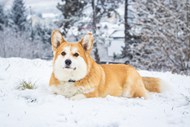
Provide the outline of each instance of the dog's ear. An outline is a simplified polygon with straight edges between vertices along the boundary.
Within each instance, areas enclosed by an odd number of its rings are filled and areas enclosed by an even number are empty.
[[[52,31],[51,40],[53,51],[54,51],[61,45],[59,44],[66,42],[64,38],[59,30],[54,30]]]
[[[90,51],[92,50],[93,46],[94,40],[93,36],[91,32],[90,32],[82,38],[81,42],[80,42],[85,51],[91,52]]]

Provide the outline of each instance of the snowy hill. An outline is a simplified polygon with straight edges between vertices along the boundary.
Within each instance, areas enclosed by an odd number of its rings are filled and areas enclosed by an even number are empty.
[[[54,95],[49,92],[48,83],[52,67],[51,61],[36,60],[32,60],[17,58],[0,58],[0,115],[1,127],[10,127],[14,126],[19,127],[91,127],[140,127],[144,126],[149,127],[188,127],[190,124],[190,77],[186,76],[176,75],[169,73],[150,72],[146,71],[139,71],[142,75],[159,77],[170,84],[170,89],[167,89],[164,93],[156,94],[151,92],[149,99],[146,100],[142,99],[131,99],[119,97],[113,97],[109,96],[105,98],[101,98],[87,99],[75,101],[69,100],[59,95]],[[17,87],[22,80],[34,82],[37,88],[32,90],[18,90]]]

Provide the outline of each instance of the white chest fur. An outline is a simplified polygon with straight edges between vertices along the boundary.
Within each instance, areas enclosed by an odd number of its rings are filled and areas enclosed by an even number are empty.
[[[79,94],[79,90],[76,86],[75,87],[73,82],[65,82],[63,83],[59,84],[61,85],[55,86],[56,85],[51,86],[51,89],[53,93],[57,94],[62,95],[69,98],[76,95],[77,94]]]
[[[85,85],[84,87],[80,86],[81,87],[76,87],[74,84],[74,82],[62,82],[60,85],[56,86],[55,85],[51,86],[51,91],[56,94],[62,95],[68,98],[78,99],[85,98],[84,94],[86,94],[94,91],[95,90],[94,87],[89,86],[91,85]]]
[[[51,87],[51,91],[56,94],[62,95],[68,98],[73,99],[73,100],[86,98],[84,94],[86,94],[94,91],[95,90],[94,87],[93,87],[89,85],[82,86],[78,87],[76,87],[74,82],[63,82],[57,86],[53,85]]]

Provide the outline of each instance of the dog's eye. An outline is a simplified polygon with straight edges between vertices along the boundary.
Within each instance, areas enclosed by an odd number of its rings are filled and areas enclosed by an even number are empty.
[[[78,57],[80,55],[78,53],[74,53],[73,56]]]
[[[64,51],[60,54],[63,56],[67,55],[66,54]]]

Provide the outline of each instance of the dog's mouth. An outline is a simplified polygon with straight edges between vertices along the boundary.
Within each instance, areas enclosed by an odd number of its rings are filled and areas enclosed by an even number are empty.
[[[65,67],[64,68],[64,69],[71,70],[76,70],[76,67],[72,68],[74,67],[67,66]]]

